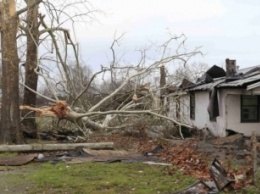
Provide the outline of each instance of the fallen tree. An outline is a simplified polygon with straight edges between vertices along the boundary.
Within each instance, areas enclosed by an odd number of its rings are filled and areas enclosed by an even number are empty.
[[[40,108],[36,108],[28,106],[20,106],[21,111],[22,110],[29,110],[34,111],[36,112],[38,116],[50,116],[58,118],[58,120],[66,119],[72,122],[78,126],[80,126],[80,122],[84,122],[85,125],[93,129],[98,129],[98,130],[110,128],[109,127],[105,121],[102,125],[89,119],[89,116],[94,115],[130,115],[130,114],[139,115],[145,114],[150,115],[164,119],[168,120],[180,126],[191,128],[191,126],[181,123],[169,117],[153,112],[151,110],[147,110],[125,111],[119,111],[113,110],[115,111],[96,112],[82,113],[78,113],[74,111],[69,107],[65,101],[60,101],[56,103],[49,107]],[[181,137],[183,138],[183,136],[180,127],[179,132]],[[84,134],[87,135],[83,130],[84,129],[81,129]]]
[[[181,127],[192,128],[192,126],[177,121],[167,116],[166,111],[167,105],[163,103],[162,96],[157,95],[158,91],[162,91],[162,88],[167,86],[158,83],[151,84],[153,77],[159,73],[162,66],[169,66],[178,61],[185,65],[190,58],[200,52],[196,49],[188,53],[183,47],[186,40],[186,36],[182,35],[178,37],[172,37],[156,49],[160,51],[156,59],[147,61],[150,57],[146,54],[146,50],[141,51],[141,57],[139,62],[135,65],[119,65],[114,48],[115,44],[119,42],[120,37],[114,40],[111,46],[112,56],[112,61],[110,65],[106,67],[102,66],[100,71],[92,75],[88,83],[76,82],[68,78],[71,70],[62,56],[57,46],[57,54],[59,69],[62,69],[60,77],[65,79],[61,81],[50,78],[47,71],[40,69],[35,70],[39,76],[43,78],[49,91],[53,95],[54,99],[28,88],[46,100],[54,102],[52,106],[41,108],[37,108],[29,106],[19,106],[23,110],[29,110],[34,111],[40,116],[49,116],[58,118],[58,125],[61,120],[68,120],[75,124],[83,133],[86,137],[92,131],[99,130],[120,129],[128,127],[139,122],[158,120],[163,120],[169,122],[169,125],[175,125],[181,138],[183,138]],[[93,97],[89,98],[83,95],[89,92],[91,87],[94,83],[96,77],[101,76],[105,84],[108,80],[104,78],[108,72],[110,75],[109,83],[112,84],[110,89],[107,94],[101,97],[97,102],[93,101]],[[116,104],[116,98],[123,90],[132,93],[132,98],[129,100],[129,96],[124,100],[121,99],[120,103]],[[58,100],[61,92],[67,97],[65,101]],[[141,97],[137,92],[141,87],[145,92]],[[112,106],[112,110],[108,108],[104,108],[105,105],[115,103],[115,106]],[[96,87],[96,93],[102,94],[103,90]],[[86,86],[78,91],[78,85]],[[55,37],[51,36],[53,42],[56,42]],[[175,50],[170,47],[175,45]],[[64,76],[62,72],[67,72]],[[87,105],[82,103],[87,101]],[[59,91],[56,89],[59,85]]]

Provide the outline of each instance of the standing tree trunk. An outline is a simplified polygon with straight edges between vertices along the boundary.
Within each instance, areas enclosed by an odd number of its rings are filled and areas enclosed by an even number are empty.
[[[21,143],[23,139],[22,134],[20,128],[20,121],[19,98],[19,66],[18,68],[19,62],[17,48],[16,36],[18,23],[18,18],[16,14],[15,0],[1,0],[1,35],[2,57],[2,85],[3,83],[2,92],[1,120],[0,139],[2,143],[12,144],[15,143]]]
[[[166,83],[166,76],[165,67],[163,64],[160,68],[160,95],[161,103],[163,104],[164,95],[166,94],[166,87],[165,89]]]
[[[38,26],[39,28],[38,15],[38,4],[35,4],[35,0],[26,0],[27,6],[31,8],[27,10],[27,20],[26,18],[27,24],[26,32],[27,40],[27,50],[25,68],[25,85],[35,91],[37,91],[38,76],[35,72],[36,69],[37,71],[38,57],[38,51],[39,35],[39,31]],[[29,132],[32,137],[36,138],[37,134],[37,130],[36,129],[37,127],[35,119],[35,113],[31,112],[29,115],[27,110],[23,111],[23,116],[27,115],[28,118],[25,118],[22,123],[23,125],[23,129],[27,132]],[[24,105],[35,106],[37,97],[35,93],[31,91],[27,88],[24,88],[24,94],[23,103]]]

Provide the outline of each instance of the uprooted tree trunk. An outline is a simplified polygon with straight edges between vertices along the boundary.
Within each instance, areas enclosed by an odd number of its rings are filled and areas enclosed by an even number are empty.
[[[108,128],[109,126],[107,125],[109,122],[105,120],[102,124],[99,123],[91,120],[88,116],[95,115],[129,115],[133,114],[138,115],[145,114],[171,121],[179,126],[183,126],[186,127],[191,128],[191,126],[184,124],[178,122],[173,119],[170,118],[157,113],[150,110],[123,111],[123,110],[118,111],[116,110],[100,112],[94,112],[82,113],[78,113],[74,111],[69,107],[65,101],[60,101],[56,103],[49,107],[41,108],[36,108],[28,106],[20,106],[21,111],[22,110],[29,110],[34,111],[36,112],[38,116],[49,116],[58,118],[59,120],[64,119],[71,121],[79,127],[86,136],[87,132],[80,128],[80,123],[82,123],[83,122],[86,127],[96,130],[99,130]],[[179,129],[180,136],[183,138],[183,136],[181,132],[181,129]],[[113,117],[105,117],[110,119]]]

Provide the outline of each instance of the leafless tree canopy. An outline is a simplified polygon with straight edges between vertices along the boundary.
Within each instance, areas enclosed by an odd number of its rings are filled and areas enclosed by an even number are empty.
[[[111,61],[101,66],[99,71],[95,72],[91,71],[91,66],[86,66],[80,58],[79,44],[76,39],[77,29],[78,25],[87,24],[96,20],[96,14],[102,13],[94,8],[89,1],[79,0],[59,0],[55,1],[43,0],[32,1],[28,0],[23,1],[21,0],[16,2],[18,8],[15,13],[18,18],[16,21],[19,26],[19,30],[16,37],[17,51],[20,60],[16,63],[16,67],[19,67],[21,73],[20,86],[25,89],[22,91],[36,94],[38,99],[44,99],[45,105],[54,104],[48,109],[43,109],[35,108],[36,102],[25,102],[21,108],[39,113],[43,116],[45,115],[57,117],[60,120],[67,120],[73,123],[87,136],[90,130],[113,129],[121,129],[139,122],[156,119],[174,123],[180,126],[186,126],[164,115],[165,111],[165,107],[159,98],[161,88],[166,86],[166,81],[161,82],[153,77],[160,77],[160,67],[167,69],[178,64],[185,66],[192,57],[197,54],[201,54],[198,47],[192,50],[188,50],[185,46],[187,39],[184,35],[176,36],[170,35],[162,44],[152,44],[138,51],[140,56],[136,63],[123,63],[122,56],[118,56],[118,44],[126,38],[124,34],[116,35],[111,42]],[[34,75],[38,86],[30,83],[27,76]],[[189,69],[195,76],[193,67],[190,65]],[[25,114],[22,118],[24,120],[29,115]],[[28,53],[30,47],[35,48]],[[180,70],[176,75],[182,74]],[[4,77],[7,72],[3,72]],[[23,76],[24,71],[26,76]],[[3,114],[7,113],[2,111]]]

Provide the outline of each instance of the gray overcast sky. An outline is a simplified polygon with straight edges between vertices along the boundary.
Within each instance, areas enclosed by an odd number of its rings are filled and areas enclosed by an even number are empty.
[[[167,32],[178,35],[184,33],[188,39],[187,46],[190,48],[202,46],[201,51],[208,54],[206,56],[194,58],[194,61],[206,63],[210,65],[223,65],[225,58],[236,59],[238,64],[241,68],[260,64],[260,0],[95,0],[91,2],[95,8],[102,10],[106,14],[97,16],[98,22],[93,23],[76,35],[79,42],[81,42],[82,55],[87,64],[91,64],[96,67],[102,64],[107,64],[110,58],[111,53],[109,49],[116,31],[119,36],[122,32],[126,32],[120,48],[125,51],[132,51],[146,45],[151,41],[156,42],[162,42],[168,39]],[[133,59],[136,56],[132,55]]]

